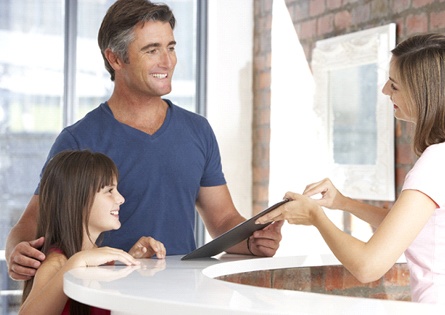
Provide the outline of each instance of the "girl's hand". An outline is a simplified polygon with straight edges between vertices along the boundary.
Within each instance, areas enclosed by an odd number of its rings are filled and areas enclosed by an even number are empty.
[[[97,266],[105,264],[111,261],[119,261],[126,265],[138,265],[141,263],[138,261],[125,251],[119,249],[108,247],[100,247],[81,251],[72,256],[70,260],[74,259],[76,267],[93,266]]]
[[[165,258],[166,254],[166,250],[163,244],[151,237],[141,237],[133,246],[128,253],[135,258],[149,258],[156,254],[157,258],[161,259]]]

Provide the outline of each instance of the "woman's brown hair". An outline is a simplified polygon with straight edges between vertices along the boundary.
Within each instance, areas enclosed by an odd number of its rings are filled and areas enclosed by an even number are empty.
[[[39,205],[39,217],[36,237],[45,236],[45,241],[41,250],[46,256],[52,248],[60,249],[68,259],[76,253],[82,250],[84,228],[89,237],[88,224],[90,212],[96,193],[105,186],[112,185],[114,180],[118,178],[118,171],[113,161],[107,155],[85,151],[64,151],[54,156],[46,166],[40,182]],[[72,300],[70,314],[84,314],[89,307]],[[32,287],[33,279],[25,282],[22,301],[26,299]]]
[[[406,92],[406,101],[409,108],[413,110],[416,118],[416,124],[413,144],[414,150],[417,155],[421,155],[429,145],[445,142],[445,35],[432,33],[413,36],[397,45],[395,49],[392,50],[394,63],[399,74],[400,83]]]

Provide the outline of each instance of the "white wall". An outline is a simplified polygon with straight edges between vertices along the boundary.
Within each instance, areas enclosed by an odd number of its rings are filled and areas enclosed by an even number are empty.
[[[321,180],[328,175],[321,142],[317,138],[321,128],[313,110],[315,86],[309,66],[284,0],[273,0],[272,38],[271,81],[271,129],[269,197],[270,203],[275,203],[282,199],[286,191],[303,192],[306,185]],[[302,255],[309,254],[327,253],[331,252],[315,227],[291,225],[286,222],[282,230],[283,238],[276,256]],[[341,216],[340,212],[335,212],[335,216]]]
[[[208,3],[209,7],[208,34],[208,76],[207,117],[215,132],[221,150],[223,170],[236,207],[247,218],[252,217],[252,99],[252,67],[253,45],[253,0],[213,0]]]

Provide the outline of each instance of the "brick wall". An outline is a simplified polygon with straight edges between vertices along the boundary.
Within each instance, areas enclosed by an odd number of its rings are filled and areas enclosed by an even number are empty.
[[[393,22],[397,23],[397,43],[415,33],[431,31],[445,32],[445,1],[441,0],[285,0],[286,4],[309,63],[311,62],[312,50],[317,40],[324,39],[387,24]],[[254,43],[253,88],[254,92],[253,125],[253,212],[257,213],[268,205],[269,164],[270,120],[270,99],[271,37],[272,7],[273,0],[254,0]],[[396,192],[399,193],[405,176],[415,160],[415,156],[411,149],[409,133],[412,127],[407,123],[396,121],[395,133]],[[385,206],[392,206],[388,203],[374,202],[374,204]]]

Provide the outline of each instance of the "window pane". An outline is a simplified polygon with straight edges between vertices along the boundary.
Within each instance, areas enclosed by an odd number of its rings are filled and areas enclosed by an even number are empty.
[[[2,1],[0,9],[0,38],[2,45],[0,52],[0,91],[1,95],[0,114],[0,124],[2,132],[22,133],[33,132],[53,132],[61,128],[61,98],[63,90],[63,2],[57,0],[46,1],[44,5],[39,1],[23,0],[25,1]]]
[[[9,314],[16,314],[20,302],[21,284],[10,279],[7,273],[4,252],[7,235],[25,208],[39,181],[39,174],[53,141],[63,127],[64,108],[64,63],[65,9],[63,0],[47,0],[43,1],[31,0],[0,0],[0,200],[1,213],[0,224],[0,290],[4,290],[0,296],[0,309]],[[97,42],[97,34],[103,16],[115,0],[78,0],[77,13],[76,71],[74,108],[68,108],[74,115],[70,124],[81,118],[89,111],[108,99],[112,92],[113,86],[105,69]],[[174,11],[177,21],[175,32],[178,62],[173,79],[173,91],[167,97],[178,105],[193,111],[195,110],[196,26],[196,0],[172,0],[165,1]]]
[[[195,111],[196,97],[195,92],[196,78],[196,37],[197,35],[196,0],[171,0],[163,2],[171,7],[176,19],[176,24],[174,32],[176,43],[177,65],[173,76],[172,87],[172,92],[166,97],[172,100],[176,104],[189,110]]]
[[[6,312],[16,308],[21,296],[12,294],[19,289],[19,282],[14,282],[8,277],[3,251],[10,228],[20,216],[37,184],[40,171],[50,146],[62,125],[63,63],[63,1],[57,0],[36,1],[32,0],[10,1],[0,1],[0,181],[0,208],[2,212],[0,219],[0,247],[1,251],[0,262],[0,290],[9,290],[10,295],[1,295],[0,308]]]
[[[113,89],[113,85],[110,79],[109,73],[106,71],[97,40],[98,31],[102,20],[107,10],[115,1],[110,0],[106,1],[102,0],[80,0],[78,4],[77,33],[77,59],[76,63],[77,67],[76,80],[76,102],[74,110],[74,120],[76,121],[82,118],[88,112],[109,98]]]

